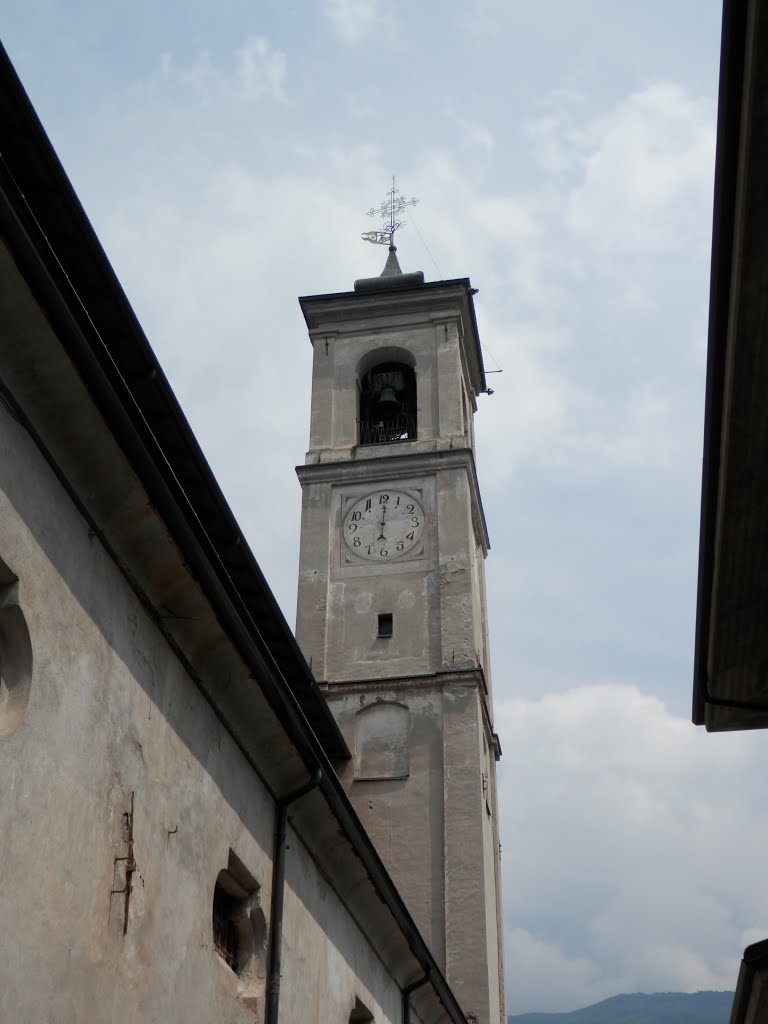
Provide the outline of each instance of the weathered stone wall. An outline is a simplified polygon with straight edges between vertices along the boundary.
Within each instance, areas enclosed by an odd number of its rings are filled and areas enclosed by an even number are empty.
[[[0,778],[4,783],[0,812],[0,918],[5,936],[0,964],[0,1019],[29,1024],[104,1021],[129,1024],[165,1021],[252,1023],[264,1014],[264,949],[258,950],[248,976],[240,979],[213,950],[212,903],[215,882],[233,852],[258,885],[252,912],[269,929],[275,808],[266,788],[56,478],[25,430],[0,407],[0,598],[23,616],[32,658],[27,702],[20,716],[4,714],[18,675],[19,644],[0,628]],[[293,835],[289,850],[284,939],[283,1021],[316,1020],[347,1022],[356,997],[375,1010],[377,1022],[397,1020],[400,993],[358,928]],[[136,857],[126,923],[125,884],[129,853]]]
[[[462,359],[458,325],[455,316],[440,322],[389,324],[384,329],[364,320],[342,333],[331,331],[314,338],[312,398],[308,462],[362,458],[372,455],[378,446],[363,446],[353,453],[358,444],[359,385],[366,371],[379,363],[402,361],[413,367],[416,377],[418,417],[418,440],[387,446],[389,452],[434,450],[438,448],[471,447],[471,425],[463,418],[466,404],[466,372]]]
[[[336,466],[305,467],[297,624],[297,638],[318,679],[336,681],[425,674],[445,669],[485,667],[487,658],[482,573],[483,549],[474,531],[471,480],[461,452],[450,453],[453,465],[426,457],[422,474],[415,476],[407,458],[394,462],[343,463]],[[395,488],[417,496],[427,517],[421,546],[404,558],[377,562],[354,557],[342,541],[344,511],[354,499]],[[393,636],[384,639],[377,636],[378,614],[393,614]],[[326,474],[334,474],[336,482],[325,479]]]
[[[476,387],[467,364],[474,338],[456,291],[437,300],[419,287],[397,293],[336,296],[328,306],[304,299],[314,350],[311,437],[305,465],[298,470],[303,492],[297,638],[318,679],[326,683],[329,704],[355,757],[343,780],[359,815],[464,1008],[485,1023],[502,1019],[500,887],[484,568],[488,543],[475,473],[472,419]],[[418,438],[378,445],[358,445],[358,401],[364,375],[373,365],[392,360],[414,368],[417,392]],[[421,543],[399,557],[359,557],[345,542],[346,511],[367,496],[375,502],[390,488],[417,497],[427,517]],[[392,636],[377,635],[378,616],[392,614]]]
[[[329,685],[327,699],[356,758],[343,777],[352,802],[450,983],[463,1005],[482,1021],[497,1021],[501,1014],[498,986],[500,955],[499,925],[495,911],[497,884],[497,837],[495,789],[479,693],[480,675],[465,680],[460,673],[446,673],[430,683],[424,680]],[[378,749],[368,729],[359,727],[375,708],[407,708],[399,736],[391,729]],[[374,746],[374,757],[365,757],[367,744]],[[378,755],[379,771],[373,770]]]

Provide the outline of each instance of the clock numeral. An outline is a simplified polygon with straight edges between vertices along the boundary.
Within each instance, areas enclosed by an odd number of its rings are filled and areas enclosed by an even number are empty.
[[[389,500],[389,495],[387,494],[382,493],[379,498],[379,504],[386,504]]]
[[[408,514],[412,514],[413,513],[415,508],[414,504],[410,503],[406,505],[406,509]]]
[[[367,511],[371,510],[372,506],[372,498],[371,500],[370,498],[366,500],[365,511]]]
[[[398,508],[400,504],[400,496],[398,496],[395,504],[395,508]]]
[[[353,537],[353,547],[358,548],[361,546],[361,541],[359,537],[355,537],[354,539]]]
[[[396,547],[397,551],[402,552],[404,549],[404,541],[399,541]]]
[[[412,525],[416,528],[420,525],[420,521],[417,516],[412,516],[411,519]]]
[[[366,553],[369,555],[371,554],[374,546],[369,544],[366,549]]]
[[[362,515],[361,511],[355,511],[352,516],[352,521],[357,522],[361,520],[362,516]]]
[[[388,556],[388,550],[384,548],[382,548],[379,553],[381,557],[385,557],[384,558]]]
[[[353,533],[356,532],[357,528],[357,524],[354,522],[350,522],[347,527],[349,531]]]
[[[414,540],[415,531],[411,531],[410,533],[406,534],[406,539],[410,541]]]

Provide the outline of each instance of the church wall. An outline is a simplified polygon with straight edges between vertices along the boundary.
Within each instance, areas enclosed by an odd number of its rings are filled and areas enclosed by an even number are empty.
[[[437,505],[438,544],[440,556],[440,598],[442,665],[453,669],[476,667],[480,662],[480,653],[477,643],[477,631],[482,628],[479,617],[480,611],[477,593],[473,590],[472,555],[474,536],[471,524],[471,503],[468,480],[465,473],[441,474]]]
[[[334,680],[376,678],[384,671],[389,675],[412,675],[436,670],[440,660],[439,625],[435,612],[438,582],[435,537],[435,478],[400,478],[392,482],[369,481],[337,486],[331,493],[330,516],[333,522],[329,551],[328,618],[325,678]],[[396,487],[419,496],[427,516],[422,546],[414,558],[382,564],[350,559],[342,538],[344,502],[373,492],[386,491]],[[381,638],[377,636],[379,614],[393,614],[392,637]]]
[[[387,676],[428,674],[443,669],[471,668],[484,664],[486,648],[482,567],[477,564],[483,556],[472,529],[472,499],[465,469],[445,470],[416,477],[404,474],[388,481],[384,462],[380,474],[371,462],[362,476],[355,467],[342,464],[337,475],[349,483],[307,483],[303,489],[302,530],[298,594],[297,639],[317,678],[334,682],[377,678],[385,671]],[[348,559],[342,538],[344,501],[350,496],[360,496],[388,486],[418,491],[428,516],[423,548],[418,557],[381,563]],[[378,614],[393,614],[393,635],[385,640],[377,636]]]
[[[457,438],[463,437],[464,427],[462,420],[461,394],[463,383],[463,377],[457,321],[453,319],[449,321],[437,322],[434,327],[436,334],[437,393],[439,400],[439,413],[436,433],[442,437]]]
[[[211,920],[214,883],[233,852],[259,887],[252,906],[270,926],[274,808],[269,794],[84,520],[25,431],[0,404],[0,559],[19,579],[6,598],[18,602],[28,630],[33,660],[29,701],[18,728],[3,730],[4,694],[0,694],[0,777],[5,783],[0,812],[0,916],[6,937],[0,962],[0,1018],[28,1024],[106,1021],[127,1024],[174,1020],[244,1024],[264,1017],[264,948],[257,949],[249,977],[239,980],[214,951]],[[333,898],[308,858],[286,899],[284,991],[292,1009],[281,1019],[349,1020],[343,1008],[354,995],[356,969],[365,973],[365,994],[390,1021],[397,991],[343,906]],[[314,955],[332,965],[334,983],[327,1015],[313,991],[291,974],[309,956],[308,935]],[[125,889],[127,860],[132,851],[136,863],[126,921]],[[7,681],[10,668],[0,651],[0,673]]]
[[[289,828],[286,861],[286,885],[284,919],[290,937],[283,953],[280,1015],[285,1024],[307,1020],[337,1021],[347,1024],[357,998],[372,1015],[375,1022],[401,1023],[401,994],[357,925],[345,920],[345,910],[336,893],[323,879],[319,879],[313,862],[296,834]],[[322,1015],[315,1011],[307,1013],[308,1006],[322,1009]]]
[[[443,782],[443,700],[440,686],[400,689],[382,682],[376,686],[375,695],[360,689],[336,691],[331,687],[328,694],[329,703],[349,746],[356,754],[356,762],[347,768],[343,780],[355,808],[438,962],[445,965],[445,930],[444,907],[445,872],[443,846],[445,824]],[[358,726],[362,716],[376,703],[406,706],[409,712],[407,732],[399,738],[408,763],[407,773],[396,778],[380,777],[359,778],[361,739]]]
[[[501,891],[501,860],[502,852],[500,844],[498,799],[497,794],[495,757],[483,736],[486,788],[486,809],[483,836],[484,880],[487,905],[495,898],[495,893]],[[505,1003],[506,999],[503,983],[504,942],[503,937],[503,917],[501,913],[494,919],[489,917],[486,922],[486,937],[491,984],[494,978],[498,981],[498,989],[491,988],[489,992],[492,1018],[495,1006],[498,1017],[506,1021]]]
[[[352,765],[343,776],[350,798],[460,1001],[482,1021],[500,1019],[499,991],[493,985],[498,978],[500,951],[495,901],[497,847],[491,753],[483,760],[484,729],[479,696],[475,685],[454,681],[440,686],[410,683],[399,686],[379,682],[373,695],[368,687],[329,687],[328,700],[359,765],[360,745],[359,722],[372,702],[403,704],[409,711],[409,729],[402,741],[407,747],[409,772],[406,778],[358,778]],[[466,957],[466,949],[473,949],[473,957]]]
[[[488,546],[474,465],[473,415],[478,382],[468,371],[475,321],[461,312],[457,294],[435,302],[429,289],[378,290],[374,283],[352,294],[301,300],[314,345],[313,427],[305,466],[298,469],[303,495],[297,638],[325,690],[332,711],[355,757],[342,779],[359,816],[465,1010],[484,1023],[502,1019],[498,843],[495,801],[494,741],[491,735],[484,560]],[[373,365],[389,360],[415,367],[418,404],[417,438],[376,445],[357,445],[358,383]],[[419,550],[415,543],[399,558],[371,548],[371,511],[386,490],[406,489],[424,505],[429,523]],[[377,619],[392,614],[391,636],[377,636]],[[344,543],[359,509],[363,531]],[[356,555],[353,540],[363,537],[369,549]]]
[[[309,461],[325,461],[329,459],[360,458],[380,453],[380,446],[358,446],[358,402],[360,381],[365,372],[377,363],[405,358],[413,363],[417,382],[418,440],[406,442],[403,449],[412,452],[450,446],[452,438],[456,447],[464,446],[465,429],[462,419],[462,388],[466,373],[461,358],[457,319],[452,318],[422,325],[415,323],[393,330],[372,329],[372,323],[358,322],[353,333],[317,333],[313,339],[314,347]],[[400,446],[386,445],[389,455]]]
[[[448,767],[445,778],[445,813],[449,826],[446,830],[446,927],[448,958],[446,966],[447,977],[468,1011],[475,1013],[480,1020],[499,1020],[498,992],[494,985],[498,966],[496,931],[495,870],[489,852],[485,797],[482,786],[482,737],[483,729],[480,700],[477,690],[448,685],[443,691],[444,707],[444,757]],[[469,947],[477,954],[470,958],[463,952]]]

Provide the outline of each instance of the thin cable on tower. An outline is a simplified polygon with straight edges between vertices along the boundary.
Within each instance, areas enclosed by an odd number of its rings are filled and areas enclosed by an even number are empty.
[[[410,215],[410,220],[417,234],[434,265],[440,279],[444,281],[444,277],[437,263],[421,233],[416,222],[412,212]]]
[[[497,370],[486,370],[485,373],[502,373],[503,369],[501,367],[499,362],[491,351],[485,344],[481,342],[481,347],[493,360],[497,367]]]

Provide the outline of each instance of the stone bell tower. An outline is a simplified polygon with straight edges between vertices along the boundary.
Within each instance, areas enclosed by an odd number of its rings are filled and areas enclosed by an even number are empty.
[[[354,291],[300,298],[314,351],[310,445],[305,464],[296,470],[303,490],[297,637],[355,757],[342,776],[354,805],[465,1011],[485,1024],[504,1021],[499,851],[495,771],[501,748],[494,730],[488,650],[484,565],[489,543],[475,468],[473,422],[477,396],[487,389],[469,279],[425,283],[423,273],[401,273],[393,244],[382,277],[356,281]]]

